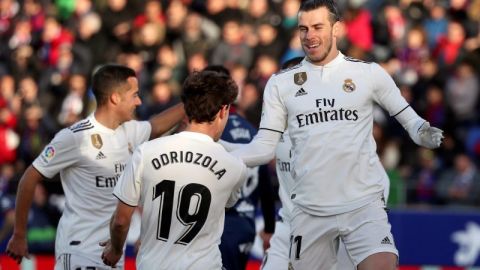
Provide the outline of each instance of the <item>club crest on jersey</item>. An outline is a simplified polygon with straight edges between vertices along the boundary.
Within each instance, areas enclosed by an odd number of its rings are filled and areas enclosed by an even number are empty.
[[[101,136],[98,134],[92,134],[91,136],[91,140],[92,144],[95,148],[99,149],[103,146],[103,142]]]
[[[303,85],[307,80],[307,76],[306,72],[299,72],[294,74],[294,83],[298,85]]]
[[[348,78],[349,79],[345,79],[344,82],[343,86],[343,90],[348,93],[352,92],[356,89],[356,85],[354,84],[352,79]]]

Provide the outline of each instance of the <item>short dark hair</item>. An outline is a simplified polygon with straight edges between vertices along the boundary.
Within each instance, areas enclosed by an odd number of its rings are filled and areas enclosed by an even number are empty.
[[[340,14],[336,3],[335,0],[306,0],[302,2],[300,6],[299,11],[309,11],[320,8],[321,7],[326,7],[330,13],[330,19],[332,23],[332,24],[338,21],[340,21]]]
[[[238,88],[236,84],[230,76],[214,71],[204,70],[202,71],[196,71],[189,75],[184,82],[181,98],[184,105],[185,111],[190,121],[194,121],[198,123],[204,123],[213,121],[216,115],[223,105],[232,105],[238,94]]]
[[[92,90],[95,97],[98,105],[102,105],[106,104],[110,95],[115,91],[121,90],[121,86],[127,83],[127,79],[131,77],[136,77],[136,74],[134,70],[126,66],[114,64],[106,64],[97,69],[94,73],[92,77]]]

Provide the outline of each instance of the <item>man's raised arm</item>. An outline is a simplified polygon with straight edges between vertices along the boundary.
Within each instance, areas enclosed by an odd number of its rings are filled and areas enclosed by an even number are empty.
[[[281,134],[280,132],[264,129],[260,129],[257,134],[250,143],[241,146],[231,152],[231,154],[238,157],[242,159],[247,166],[250,167],[258,166],[267,163],[274,158],[275,149],[279,140],[280,140]]]

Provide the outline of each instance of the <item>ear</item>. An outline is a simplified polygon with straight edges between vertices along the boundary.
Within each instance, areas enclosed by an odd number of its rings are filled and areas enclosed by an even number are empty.
[[[218,116],[219,114],[220,119],[227,118],[228,118],[229,108],[229,106],[222,106],[220,110]]]
[[[121,100],[121,98],[118,92],[113,92],[110,96],[110,102],[113,104],[117,105]]]
[[[332,29],[333,35],[334,37],[339,38],[341,36],[342,36],[343,27],[343,23],[340,21],[338,21],[333,24],[333,31]]]

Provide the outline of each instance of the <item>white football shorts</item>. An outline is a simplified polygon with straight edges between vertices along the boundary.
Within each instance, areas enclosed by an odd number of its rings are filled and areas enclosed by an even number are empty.
[[[270,247],[266,252],[262,263],[261,270],[288,270],[289,257],[290,241],[290,224],[286,221],[282,220],[276,222],[275,228],[275,232],[272,237],[270,241]],[[347,252],[343,242],[340,241],[339,246],[338,255],[338,270],[354,270],[356,269]]]
[[[54,270],[120,270],[124,269],[124,263],[123,258],[118,262],[115,268],[113,268],[102,263],[100,264],[97,262],[93,261],[85,256],[80,255],[76,254],[61,254],[56,260]]]
[[[398,251],[395,246],[384,204],[380,198],[371,203],[353,211],[336,215],[328,216],[314,216],[306,213],[297,207],[294,208],[292,215],[293,219],[291,224],[292,235],[290,238],[290,249],[289,253],[290,261],[294,269],[308,269],[329,270],[340,269],[337,260],[337,253],[340,241],[344,242],[346,250],[354,265],[356,266],[369,256],[381,252],[387,252],[394,253],[398,258]]]

